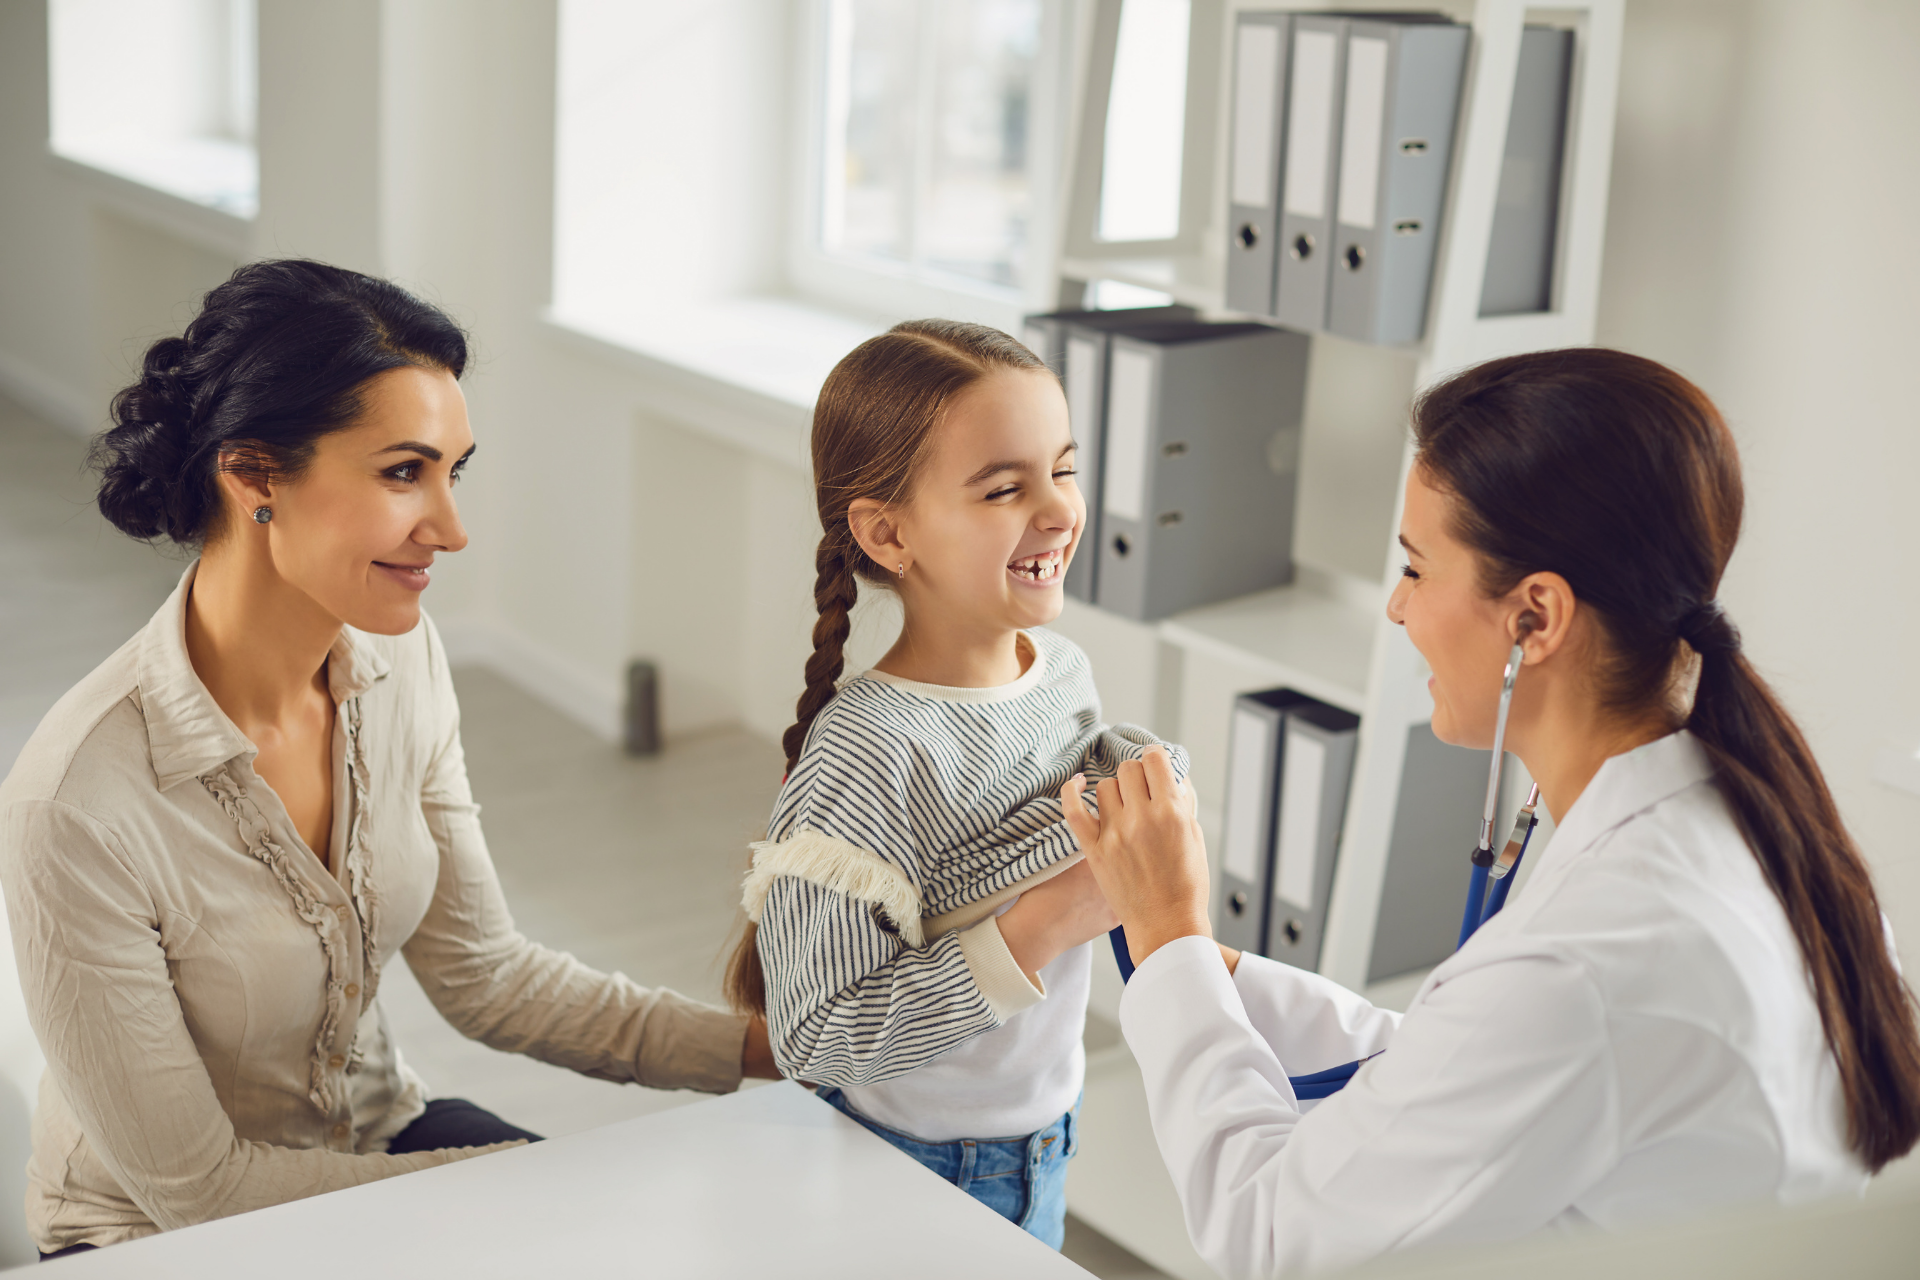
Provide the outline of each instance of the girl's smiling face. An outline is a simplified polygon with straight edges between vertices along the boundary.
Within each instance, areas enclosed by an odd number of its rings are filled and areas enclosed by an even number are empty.
[[[949,403],[907,503],[890,507],[869,501],[855,502],[849,512],[857,538],[876,563],[898,575],[895,580],[912,626],[955,630],[982,639],[1051,622],[1061,614],[1065,571],[1077,549],[1086,518],[1085,502],[1075,478],[1075,452],[1065,400],[1056,378],[1046,370],[1003,369],[985,375]]]

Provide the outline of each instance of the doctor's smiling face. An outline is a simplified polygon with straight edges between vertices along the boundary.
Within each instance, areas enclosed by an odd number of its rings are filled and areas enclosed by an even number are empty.
[[[1433,671],[1428,683],[1434,704],[1432,731],[1441,741],[1482,750],[1492,746],[1504,667],[1513,644],[1525,631],[1525,669],[1516,684],[1508,748],[1520,751],[1527,727],[1545,692],[1538,665],[1558,656],[1574,631],[1575,600],[1563,577],[1548,572],[1528,575],[1506,595],[1492,598],[1484,591],[1481,558],[1454,534],[1455,503],[1451,495],[1433,486],[1425,470],[1416,464],[1408,478],[1399,539],[1406,557],[1403,575],[1387,606],[1388,619],[1406,627],[1408,637]]]

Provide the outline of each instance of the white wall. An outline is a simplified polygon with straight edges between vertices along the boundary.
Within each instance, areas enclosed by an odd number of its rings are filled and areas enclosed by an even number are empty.
[[[1914,492],[1920,473],[1920,413],[1911,372],[1920,361],[1920,240],[1912,227],[1920,186],[1909,134],[1920,109],[1920,6],[1847,0],[1799,3],[1696,0],[1630,5],[1598,340],[1671,363],[1696,380],[1724,410],[1742,446],[1747,486],[1746,530],[1722,594],[1754,660],[1801,722],[1874,869],[1910,960],[1920,949],[1920,798],[1870,780],[1874,754],[1884,746],[1920,747],[1920,671],[1913,659],[1920,604],[1907,579]]]
[[[773,736],[787,723],[807,649],[815,526],[792,409],[566,342],[539,320],[551,293],[556,0],[261,0],[261,215],[250,253],[307,253],[391,274],[446,307],[474,332],[476,357],[468,384],[481,451],[462,498],[475,543],[438,578],[431,607],[467,652],[495,660],[609,733],[624,662],[640,654],[662,662],[670,734],[740,721]],[[1725,591],[1754,655],[1803,721],[1875,866],[1910,953],[1920,954],[1920,798],[1869,781],[1871,758],[1882,745],[1920,746],[1920,678],[1904,659],[1920,613],[1903,581],[1904,490],[1920,467],[1909,379],[1920,271],[1910,219],[1920,187],[1902,132],[1920,111],[1920,8],[1834,0],[1646,0],[1630,5],[1600,339],[1679,366],[1723,405],[1747,453],[1749,531]],[[94,424],[141,342],[184,322],[187,300],[222,277],[237,257],[157,230],[45,161],[45,17],[38,3],[0,5],[0,381],[75,425]],[[660,262],[635,288],[678,296],[686,263],[758,234],[741,200],[774,200],[782,134],[759,134],[729,157],[711,112],[675,113],[662,84],[736,105],[735,124],[779,101],[777,49],[793,47],[778,0],[734,0],[686,20],[664,80],[628,79],[605,90],[634,115],[629,150],[663,193],[658,224],[636,231]],[[1326,483],[1303,498],[1302,552],[1352,572],[1392,503],[1373,481],[1396,442],[1392,421],[1368,419],[1308,439],[1309,462]],[[779,287],[778,255],[743,255],[732,288]],[[721,431],[791,442],[785,454],[727,443]],[[1338,345],[1321,344],[1315,379],[1343,377]],[[759,42],[735,64],[717,53],[745,33]]]

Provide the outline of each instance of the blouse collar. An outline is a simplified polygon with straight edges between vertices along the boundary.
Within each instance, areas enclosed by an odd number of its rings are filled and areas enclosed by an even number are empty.
[[[218,706],[192,666],[185,643],[186,608],[199,560],[187,567],[177,587],[138,636],[137,678],[149,742],[150,756],[159,788],[162,792],[236,758],[252,759],[258,750]],[[388,674],[390,666],[361,633],[344,625],[328,657],[329,685],[337,703],[359,695]]]

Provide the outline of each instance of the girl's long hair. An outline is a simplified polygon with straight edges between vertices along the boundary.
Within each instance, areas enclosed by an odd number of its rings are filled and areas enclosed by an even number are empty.
[[[1418,463],[1427,479],[1452,497],[1452,532],[1481,557],[1481,589],[1497,599],[1534,571],[1558,572],[1597,619],[1607,642],[1600,689],[1612,708],[1629,714],[1675,705],[1692,653],[1698,656],[1697,683],[1685,725],[1708,752],[1719,789],[1785,913],[1799,946],[1844,1092],[1850,1145],[1871,1172],[1910,1151],[1920,1134],[1920,1048],[1913,998],[1893,964],[1872,879],[1801,732],[1741,651],[1739,634],[1716,603],[1717,590],[1741,528],[1743,493],[1738,454],[1730,432],[1706,394],[1671,369],[1626,353],[1591,348],[1531,353],[1483,363],[1429,390],[1414,408]]]
[[[1046,370],[1046,365],[1012,337],[989,326],[933,319],[905,322],[860,345],[839,362],[823,384],[813,415],[811,451],[818,512],[823,532],[815,556],[817,617],[795,720],[782,737],[788,774],[797,764],[814,719],[836,693],[859,582],[890,588],[896,567],[875,564],[854,540],[848,518],[851,503],[864,498],[897,505],[909,499],[920,467],[931,450],[935,429],[953,400],[980,379],[997,370]],[[741,1012],[765,1015],[765,985],[757,945],[757,925],[748,920],[728,964],[724,987],[730,1003]]]

